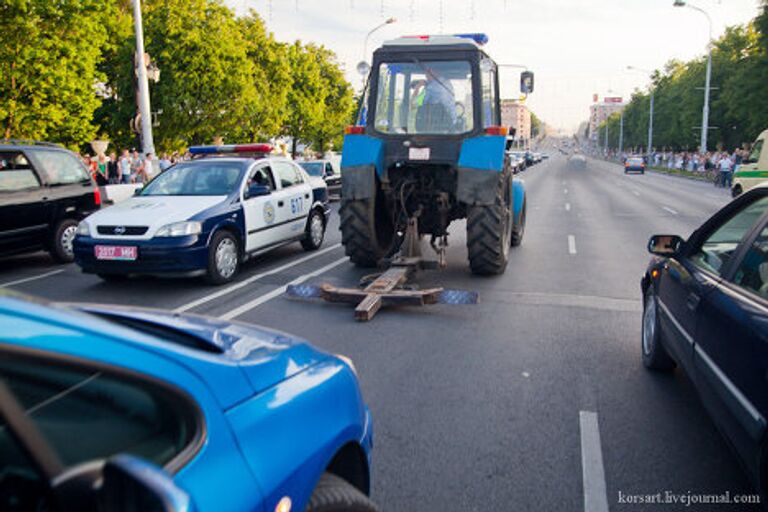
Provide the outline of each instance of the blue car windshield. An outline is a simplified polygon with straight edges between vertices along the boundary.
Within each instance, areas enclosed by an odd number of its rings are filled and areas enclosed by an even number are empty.
[[[319,177],[323,177],[324,164],[321,162],[303,162],[299,164],[309,175]]]
[[[243,165],[239,162],[211,160],[206,161],[192,162],[179,164],[167,170],[156,177],[141,191],[141,196],[172,196],[176,195],[189,196],[211,196],[230,195],[240,183],[243,170]]]

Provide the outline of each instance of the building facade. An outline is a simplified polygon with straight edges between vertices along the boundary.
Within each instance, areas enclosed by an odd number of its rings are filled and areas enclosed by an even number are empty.
[[[527,106],[519,101],[510,99],[503,99],[501,102],[501,124],[510,128],[510,135],[513,128],[515,130],[514,139],[519,142],[521,146],[526,147],[530,143],[531,135],[531,115]]]
[[[591,140],[596,141],[598,128],[604,121],[613,114],[622,110],[625,106],[622,97],[605,97],[602,102],[597,102],[597,95],[595,95],[594,100],[595,101],[590,107],[589,133]]]

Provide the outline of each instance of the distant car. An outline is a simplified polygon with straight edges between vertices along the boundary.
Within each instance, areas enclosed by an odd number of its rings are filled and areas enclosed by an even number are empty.
[[[189,148],[194,155],[207,156],[174,165],[148,183],[136,196],[92,215],[79,224],[74,244],[75,260],[84,272],[97,274],[105,280],[117,279],[132,274],[167,275],[204,275],[211,284],[222,284],[234,279],[242,262],[252,256],[297,240],[309,252],[322,246],[330,211],[324,179],[311,177],[293,161],[270,154],[271,146],[260,144],[231,146],[204,146]]]
[[[568,161],[567,165],[568,169],[582,170],[586,170],[587,162],[585,156],[581,154],[576,153],[576,154],[571,155]]]
[[[525,151],[508,151],[508,153],[511,157],[516,159],[519,163],[519,171],[523,171],[527,169],[528,165],[528,161],[526,157]]]
[[[526,165],[528,167],[533,166],[536,162],[534,158],[534,154],[530,151],[525,151],[524,154]]]
[[[329,160],[314,160],[312,161],[306,161],[298,162],[301,167],[310,175],[324,179],[328,189],[329,197],[341,199],[341,175],[339,170],[334,167],[333,163]]]
[[[737,198],[710,218],[685,241],[675,235],[655,235],[649,242],[648,249],[654,256],[640,282],[644,303],[641,352],[643,363],[652,370],[670,371],[677,365],[684,370],[696,387],[705,406],[744,464],[755,485],[765,496],[768,491],[768,439],[767,435],[768,403],[766,380],[768,373],[768,236],[768,186],[759,186]]]
[[[525,169],[524,159],[514,154],[514,152],[506,152],[510,160],[510,164],[512,169],[513,169],[513,173],[517,174],[521,172]]]
[[[0,256],[5,256],[36,251],[46,249],[57,262],[67,263],[74,260],[73,243],[78,223],[88,215],[100,208],[101,196],[88,171],[77,155],[55,144],[39,142],[0,142]]]
[[[546,153],[542,153],[541,156],[542,160],[547,159],[549,159],[550,155]]]
[[[536,163],[540,163],[542,160],[542,154],[538,152],[534,152],[533,154],[534,162]]]
[[[47,510],[192,511],[376,511],[369,497],[373,419],[361,395],[355,368],[347,357],[325,354],[300,339],[262,327],[164,311],[96,305],[59,306],[33,302],[7,292],[0,294],[0,328],[4,333],[0,346],[0,456],[4,464],[0,481],[0,509],[19,511]]]
[[[733,198],[757,185],[768,180],[768,141],[768,130],[764,130],[758,137],[752,146],[749,156],[744,160],[733,175],[733,183],[731,189]]]
[[[645,161],[642,157],[628,157],[624,164],[624,170],[625,174],[629,174],[630,172],[634,172],[644,174],[646,166]]]

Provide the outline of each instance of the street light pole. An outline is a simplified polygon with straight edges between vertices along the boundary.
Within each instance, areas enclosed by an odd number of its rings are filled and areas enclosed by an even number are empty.
[[[623,152],[623,137],[624,121],[624,117],[623,108],[620,114],[620,125],[619,144],[618,151],[620,158]]]
[[[390,17],[383,22],[372,29],[368,32],[366,36],[364,41],[363,54],[363,61],[366,61],[367,57],[367,47],[370,36],[375,32],[380,29],[390,24],[396,23],[397,19],[393,17]]]
[[[700,151],[705,154],[707,150],[707,142],[708,134],[710,89],[711,75],[712,57],[711,53],[712,49],[712,37],[713,29],[712,20],[708,12],[698,6],[692,5],[683,0],[675,0],[672,6],[679,7],[687,7],[702,13],[707,18],[709,25],[709,33],[707,61],[704,95],[704,103],[702,113],[702,121],[700,143]]]
[[[140,0],[133,0],[136,43],[136,64],[138,88],[138,102],[139,112],[141,119],[141,130],[142,152],[145,156],[149,153],[155,154],[152,130],[152,120],[149,91],[143,36],[143,30]]]
[[[653,145],[653,129],[654,107],[654,101],[655,89],[652,84],[650,90],[650,104],[649,115],[648,136],[648,140],[647,145],[646,154],[650,155]],[[648,73],[649,75],[653,75],[653,72],[632,66],[628,66],[627,69],[632,70]]]

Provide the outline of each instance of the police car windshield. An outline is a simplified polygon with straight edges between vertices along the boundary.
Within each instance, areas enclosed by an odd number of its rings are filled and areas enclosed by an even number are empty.
[[[240,182],[244,166],[238,162],[228,162],[212,159],[210,160],[178,164],[158,176],[143,189],[140,196],[170,196],[174,195],[191,196],[213,196],[228,195],[233,192]]]
[[[309,175],[319,177],[323,177],[324,164],[321,162],[301,162],[300,165]]]
[[[382,63],[379,68],[375,118],[375,129],[381,133],[402,134],[456,134],[470,132],[473,128],[473,118],[472,75],[469,61],[414,61],[412,62]]]

